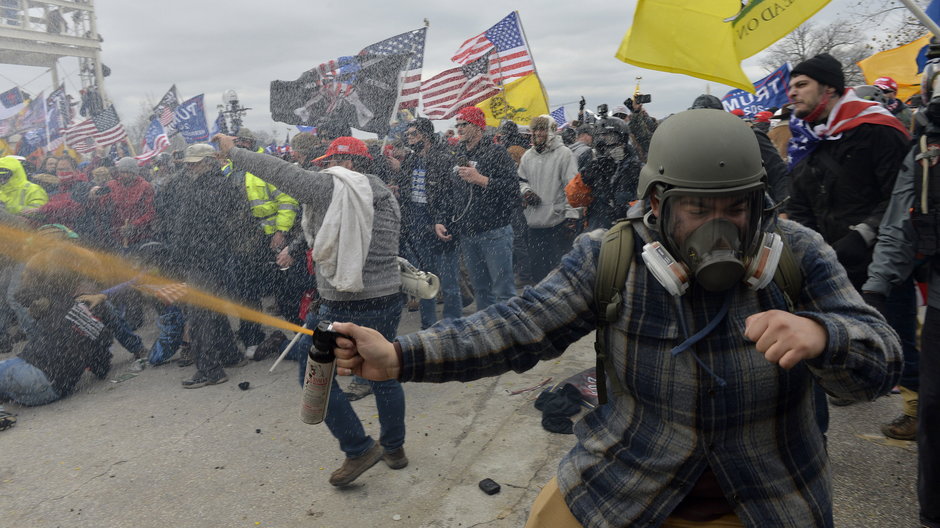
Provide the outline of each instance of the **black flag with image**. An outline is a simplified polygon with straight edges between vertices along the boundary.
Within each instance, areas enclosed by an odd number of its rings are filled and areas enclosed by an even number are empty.
[[[387,55],[362,54],[355,56],[346,56],[323,64],[302,74],[296,81],[272,81],[270,110],[274,120],[293,125],[317,126],[324,122],[345,123],[354,128],[384,136],[387,132],[398,94],[401,67],[409,60],[410,55]]]

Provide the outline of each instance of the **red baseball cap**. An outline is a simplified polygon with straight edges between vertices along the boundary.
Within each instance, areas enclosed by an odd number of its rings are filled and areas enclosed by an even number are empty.
[[[465,121],[482,129],[486,129],[486,119],[482,110],[474,106],[467,106],[458,111],[455,117]]]
[[[740,117],[745,117],[745,113],[742,109],[738,108],[737,108],[730,111],[731,114]]]
[[[765,111],[758,112],[755,116],[757,122],[769,122],[773,116],[773,113],[765,110]]]
[[[897,92],[898,88],[897,82],[890,77],[879,77],[873,84],[877,87],[885,91]]]
[[[315,159],[318,162],[324,161],[334,155],[345,155],[362,156],[369,159],[373,159],[369,153],[367,147],[364,142],[356,138],[350,137],[339,137],[331,142],[326,153],[322,156]]]

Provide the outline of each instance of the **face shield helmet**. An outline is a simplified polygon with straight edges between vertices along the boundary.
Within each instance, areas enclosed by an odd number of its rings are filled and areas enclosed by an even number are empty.
[[[686,291],[693,280],[707,291],[726,291],[743,281],[755,289],[766,286],[772,279],[782,248],[782,239],[767,230],[774,214],[765,212],[765,173],[756,136],[747,124],[729,113],[708,109],[697,109],[676,114],[658,128],[652,139],[647,163],[641,171],[638,189],[644,198],[651,198],[654,206],[646,216],[646,224],[658,233],[658,240],[644,247],[643,258],[651,272],[671,294],[680,295]]]

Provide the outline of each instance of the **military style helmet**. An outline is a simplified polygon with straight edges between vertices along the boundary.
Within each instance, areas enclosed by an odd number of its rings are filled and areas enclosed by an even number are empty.
[[[766,173],[755,134],[747,124],[737,117],[728,113],[709,109],[694,109],[675,114],[661,124],[652,136],[646,165],[641,169],[638,190],[642,198],[648,198],[657,185],[680,189],[686,194],[717,195],[760,189],[765,186]]]
[[[888,100],[881,88],[871,85],[861,85],[853,87],[855,95],[864,100],[873,101],[877,102],[883,106],[887,104]]]

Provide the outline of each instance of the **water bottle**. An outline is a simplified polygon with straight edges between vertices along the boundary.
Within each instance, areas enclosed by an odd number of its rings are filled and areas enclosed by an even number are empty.
[[[334,331],[330,321],[321,321],[314,332],[313,339],[313,346],[309,349],[302,399],[301,420],[308,424],[320,424],[326,416],[335,368],[335,356],[333,350],[336,346],[336,336],[343,335]]]

